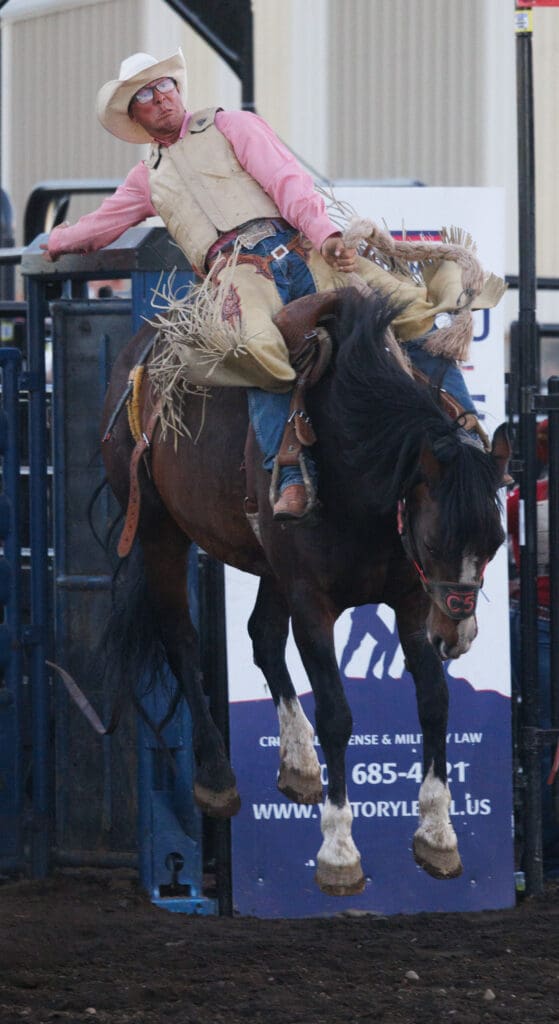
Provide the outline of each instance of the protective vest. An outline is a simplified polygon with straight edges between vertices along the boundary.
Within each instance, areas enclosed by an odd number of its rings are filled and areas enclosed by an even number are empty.
[[[195,270],[204,275],[205,258],[209,248],[223,232],[229,231],[251,220],[281,216],[275,204],[258,183],[242,168],[230,144],[214,125],[215,113],[221,108],[211,108],[192,114],[185,137],[168,147],[153,143],[145,163],[148,168],[152,202],[171,235],[180,247]]]

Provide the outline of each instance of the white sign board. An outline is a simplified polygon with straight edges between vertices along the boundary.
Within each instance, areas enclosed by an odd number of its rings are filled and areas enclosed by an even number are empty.
[[[391,913],[441,909],[460,910],[508,906],[514,902],[511,825],[512,793],[507,555],[504,546],[489,566],[478,604],[479,634],[468,654],[446,666],[450,695],[448,758],[451,767],[452,813],[465,867],[463,878],[447,883],[435,881],[416,869],[409,849],[415,825],[422,744],[410,675],[405,672],[391,609],[383,605],[345,611],[335,626],[336,648],[354,717],[354,731],[348,750],[348,791],[355,815],[354,833],[369,880],[362,896],[337,901],[318,892],[313,882],[314,858],[320,842],[318,810],[290,804],[274,789],[278,762],[278,731],[273,704],[261,673],[254,665],[246,624],[256,599],[257,579],[226,569],[226,610],[231,722],[231,753],[244,806],[233,824],[233,899],[240,912],[268,916],[297,916],[338,912],[348,906]],[[363,216],[392,231],[437,238],[442,227],[458,226],[473,236],[483,268],[504,275],[504,195],[501,189],[343,187],[335,194]],[[470,362],[462,369],[484,427],[490,435],[504,419],[504,325],[502,308],[475,313],[475,335]],[[313,720],[312,694],[292,639],[288,644],[288,668],[309,717]]]

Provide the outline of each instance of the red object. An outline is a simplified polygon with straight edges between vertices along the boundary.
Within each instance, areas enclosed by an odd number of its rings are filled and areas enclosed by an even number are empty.
[[[559,0],[516,0],[516,8],[529,8],[539,6],[555,7],[559,7]]]
[[[558,742],[553,762],[547,781],[547,785],[552,785],[559,770],[559,742]]]
[[[546,464],[549,460],[549,424],[547,418],[538,424],[536,437],[537,451],[537,458],[542,464]]]

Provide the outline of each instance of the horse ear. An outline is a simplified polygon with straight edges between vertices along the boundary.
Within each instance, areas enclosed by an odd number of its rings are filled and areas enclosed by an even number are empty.
[[[512,448],[506,423],[502,423],[496,430],[493,437],[491,452],[491,457],[496,465],[498,482],[496,487],[500,487],[507,483],[512,482],[508,474],[508,465],[512,452]]]
[[[445,465],[453,461],[457,455],[458,447],[456,436],[451,432],[438,437],[431,438],[428,434],[424,439],[419,457],[419,463],[425,478],[429,486],[436,485],[439,481]]]
[[[439,481],[441,474],[441,468],[439,460],[434,453],[430,443],[426,440],[422,446],[419,458],[419,464],[426,481],[429,486],[435,484]]]

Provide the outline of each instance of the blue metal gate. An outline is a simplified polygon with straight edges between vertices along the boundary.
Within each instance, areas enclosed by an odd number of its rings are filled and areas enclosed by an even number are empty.
[[[194,277],[163,229],[136,229],[129,231],[110,249],[87,256],[64,257],[53,265],[43,261],[38,240],[24,253],[22,268],[27,280],[29,307],[29,414],[31,426],[43,424],[30,449],[30,500],[38,515],[30,525],[32,623],[28,632],[33,698],[33,813],[32,875],[42,878],[53,863],[138,863],[142,883],[154,900],[174,910],[208,914],[218,909],[215,899],[204,896],[200,816],[192,801],[192,761],[189,713],[183,708],[168,728],[167,742],[177,770],[165,778],[153,740],[142,728],[138,729],[138,750],[135,745],[136,721],[127,722],[121,738],[95,738],[46,670],[46,659],[54,647],[54,659],[81,679],[102,716],[108,718],[108,694],[97,691],[85,657],[102,622],[110,610],[110,567],[100,550],[93,556],[82,495],[91,493],[102,470],[99,457],[89,462],[95,451],[101,402],[112,362],[121,347],[148,312],[152,288],[163,270],[178,264],[178,284]],[[45,324],[50,316],[53,324],[54,372],[52,417],[53,437],[53,502],[49,503],[49,489],[44,358]],[[131,279],[131,299],[90,300],[85,297],[87,280]],[[48,553],[49,509],[54,519],[52,558]],[[55,628],[53,645],[48,630],[49,610],[52,606]],[[136,797],[139,805],[140,841],[136,835]],[[134,785],[137,760],[139,764],[138,788]],[[53,286],[60,297],[50,303]],[[48,571],[52,573],[52,599]]]

